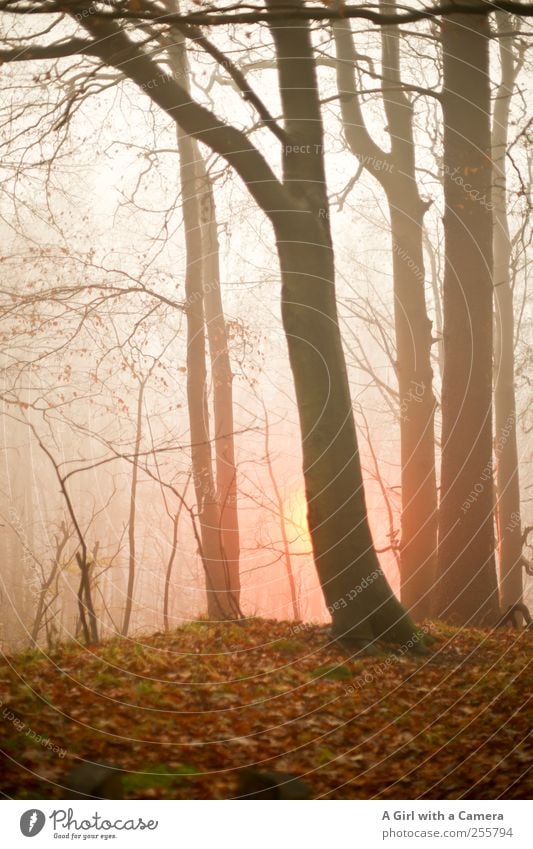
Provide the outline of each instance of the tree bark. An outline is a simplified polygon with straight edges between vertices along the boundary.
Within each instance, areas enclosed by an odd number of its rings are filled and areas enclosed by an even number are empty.
[[[516,78],[521,62],[519,57],[515,57],[513,37],[503,38],[501,34],[513,29],[510,15],[500,12],[496,15],[500,34],[499,46],[501,69],[501,79],[495,100],[492,131],[492,151],[494,174],[492,197],[494,212],[494,231],[493,240],[494,262],[495,322],[494,402],[497,508],[499,551],[499,581],[500,603],[503,612],[522,601],[523,586],[522,561],[522,536],[516,418],[514,371],[514,324],[513,293],[510,274],[511,254],[511,242],[507,212],[506,154],[508,142],[509,112]]]
[[[492,251],[490,98],[488,18],[484,15],[453,15],[442,22],[442,40],[444,83],[442,99],[444,122],[445,273],[443,286],[444,366],[442,393],[442,436],[441,489],[436,613],[441,618],[459,623],[483,626],[495,621],[499,613],[494,548],[492,454]]]

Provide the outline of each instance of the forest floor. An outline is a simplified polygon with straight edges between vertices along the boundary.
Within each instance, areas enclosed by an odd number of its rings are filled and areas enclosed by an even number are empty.
[[[0,660],[0,690],[3,750],[0,790],[8,798],[69,798],[62,783],[67,773],[81,760],[110,763],[124,771],[122,783],[125,798],[236,798],[241,767],[283,771],[303,778],[315,798],[458,799],[532,798],[533,764],[531,661],[533,645],[532,631],[455,629],[440,623],[425,623],[436,639],[428,656],[389,653],[379,657],[353,658],[330,639],[327,627],[251,619],[243,625],[195,622],[167,634],[113,640],[91,648],[68,643],[51,652],[32,651]]]

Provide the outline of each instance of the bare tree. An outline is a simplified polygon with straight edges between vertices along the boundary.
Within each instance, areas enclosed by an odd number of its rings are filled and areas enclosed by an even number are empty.
[[[237,618],[241,615],[239,601],[239,538],[236,496],[236,475],[233,436],[233,419],[232,380],[226,328],[220,293],[220,277],[218,265],[218,244],[213,194],[209,179],[197,143],[178,126],[177,133],[187,257],[185,288],[188,341],[187,348],[187,387],[192,449],[192,466],[206,570],[208,614],[214,618]],[[216,466],[216,485],[213,474],[207,392],[207,370],[205,348],[206,331],[210,352],[213,386]],[[189,75],[184,38],[168,46],[173,71],[189,89]]]
[[[444,304],[444,370],[442,386],[442,443],[438,581],[435,612],[441,617],[459,622],[482,625],[494,622],[499,612],[494,547],[492,461],[492,380],[493,322],[491,185],[492,181],[490,122],[489,27],[487,15],[479,14],[470,16],[452,15],[442,23],[444,150],[445,247]]]
[[[434,419],[435,401],[432,388],[433,375],[431,361],[432,331],[426,308],[423,238],[424,231],[423,218],[428,205],[420,196],[417,184],[413,132],[414,103],[411,95],[402,85],[400,66],[401,37],[397,27],[383,27],[381,33],[381,51],[382,71],[380,77],[391,148],[387,153],[374,140],[367,129],[360,101],[355,73],[358,59],[348,21],[339,21],[334,26],[337,60],[337,75],[345,137],[351,150],[366,170],[376,178],[386,194],[390,213],[395,310],[396,352],[395,367],[399,388],[402,501],[400,555],[401,598],[414,617],[419,618],[429,615],[431,591],[435,576],[437,532],[437,496],[435,468]],[[381,3],[380,10],[385,11],[391,4]]]
[[[503,611],[522,602],[522,531],[518,461],[514,343],[515,329],[513,295],[511,276],[511,239],[508,216],[506,157],[508,146],[509,114],[516,81],[524,60],[525,44],[520,45],[517,35],[505,35],[518,30],[519,26],[506,13],[496,13],[498,31],[501,76],[495,99],[492,127],[492,157],[494,172],[492,198],[494,213],[494,233],[493,240],[494,262],[495,330],[494,394],[497,514],[499,545],[499,581],[500,603]]]

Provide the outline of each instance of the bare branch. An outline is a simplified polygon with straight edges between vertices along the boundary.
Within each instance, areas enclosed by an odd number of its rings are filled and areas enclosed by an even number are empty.
[[[131,8],[130,4],[119,0],[100,0],[91,7],[85,2],[62,0],[3,0],[0,4],[0,9],[21,15],[39,15],[69,12],[83,22],[83,15],[97,17],[102,21],[124,20],[129,21],[147,21],[159,24],[197,25],[214,26],[283,21],[288,19],[308,21],[330,21],[354,18],[367,20],[377,25],[396,25],[440,18],[452,15],[488,15],[500,10],[524,17],[533,17],[533,4],[510,0],[474,4],[466,2],[447,2],[417,9],[406,7],[400,13],[381,13],[374,4],[343,6],[339,5],[295,7],[289,2],[275,10],[254,6],[246,7],[246,3],[228,7],[212,7],[204,11],[185,14],[175,13],[162,14],[158,9]]]

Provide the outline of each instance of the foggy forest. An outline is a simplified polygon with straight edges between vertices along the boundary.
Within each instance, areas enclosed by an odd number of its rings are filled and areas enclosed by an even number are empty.
[[[531,680],[533,581],[533,297],[531,241],[531,5],[525,2],[354,0],[220,0],[2,0],[0,7],[0,235],[1,448],[0,503],[1,795],[8,799],[519,799],[532,793]]]

